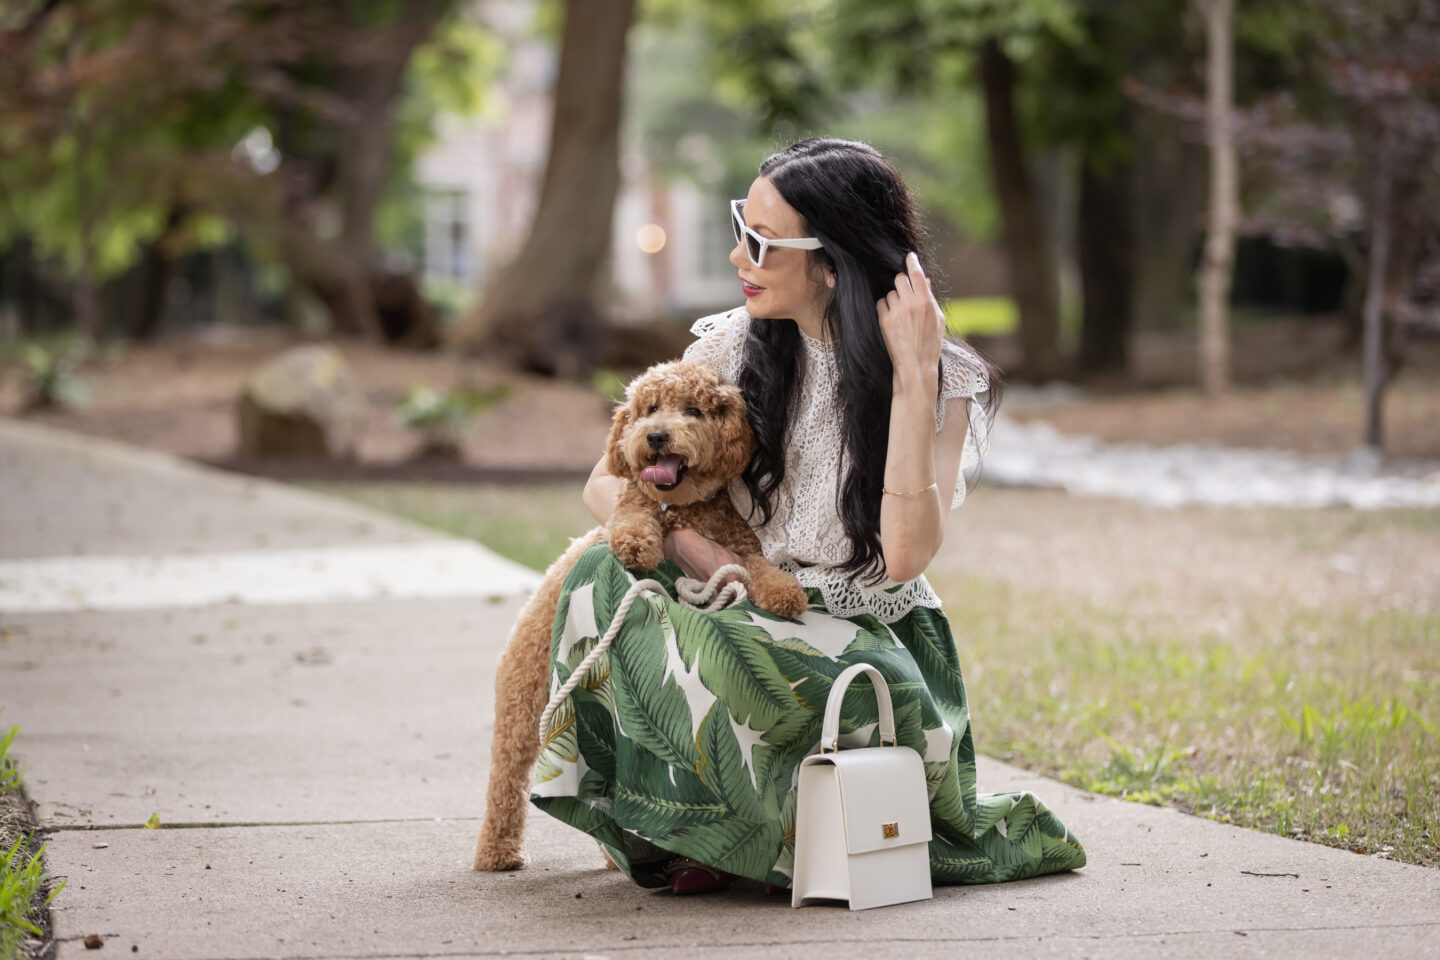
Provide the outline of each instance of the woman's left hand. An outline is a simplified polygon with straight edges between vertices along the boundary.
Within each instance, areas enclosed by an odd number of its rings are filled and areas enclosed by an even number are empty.
[[[896,275],[894,289],[876,304],[880,327],[898,381],[907,381],[912,377],[919,377],[921,383],[934,379],[938,367],[945,328],[944,316],[920,264],[917,254],[911,252],[906,256],[906,272]]]

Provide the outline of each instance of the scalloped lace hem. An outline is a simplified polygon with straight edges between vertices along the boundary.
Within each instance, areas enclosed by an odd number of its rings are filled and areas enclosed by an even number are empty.
[[[828,614],[841,618],[870,614],[886,624],[897,622],[917,607],[941,609],[943,604],[923,575],[907,582],[898,584],[889,580],[873,587],[867,587],[849,580],[826,567],[801,565],[792,561],[778,563],[780,568],[795,575],[802,586],[820,590]]]

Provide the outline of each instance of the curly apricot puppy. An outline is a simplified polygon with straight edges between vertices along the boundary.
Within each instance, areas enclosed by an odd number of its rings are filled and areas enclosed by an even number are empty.
[[[653,367],[629,385],[626,402],[616,410],[608,442],[608,470],[626,481],[609,523],[578,538],[547,570],[539,588],[522,609],[501,656],[496,676],[496,709],[486,810],[474,857],[475,870],[515,870],[529,861],[522,848],[531,772],[541,748],[535,730],[548,698],[551,635],[562,583],[585,549],[607,539],[615,555],[630,569],[651,570],[663,561],[663,537],[676,527],[689,527],[741,556],[749,577],[748,593],[753,603],[780,616],[796,617],[808,607],[808,597],[795,579],[765,559],[759,541],[730,501],[725,485],[744,470],[755,450],[741,392],[704,366],[675,361]]]

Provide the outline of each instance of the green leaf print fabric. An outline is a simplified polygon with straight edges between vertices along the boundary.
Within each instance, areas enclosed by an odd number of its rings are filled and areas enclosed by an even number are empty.
[[[673,582],[681,571],[669,562],[647,575],[666,585],[670,597],[647,593],[633,603],[615,640],[553,716],[535,773],[531,799],[538,808],[595,837],[625,873],[643,887],[665,886],[664,865],[679,854],[738,875],[789,887],[793,866],[798,763],[817,748],[824,708],[833,679],[851,663],[868,662],[886,677],[894,700],[898,738],[924,759],[934,835],[929,852],[935,884],[999,882],[1082,867],[1086,858],[1080,842],[1029,792],[976,794],[973,744],[963,681],[948,623],[939,611],[920,607],[888,627],[872,616],[837,618],[824,611],[818,591],[810,591],[811,609],[798,620],[781,619],[746,602],[716,613],[701,613],[673,600]],[[619,604],[635,579],[601,543],[585,552],[564,583],[552,638],[552,691],[559,688],[607,630]],[[878,710],[869,684],[856,684],[845,693],[841,721],[841,748],[878,745]]]

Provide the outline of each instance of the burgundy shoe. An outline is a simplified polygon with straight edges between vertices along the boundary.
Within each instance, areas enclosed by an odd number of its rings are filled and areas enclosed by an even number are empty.
[[[666,872],[669,876],[671,890],[678,894],[694,894],[716,892],[727,889],[735,878],[732,874],[710,867],[690,858],[678,858],[667,865]]]

